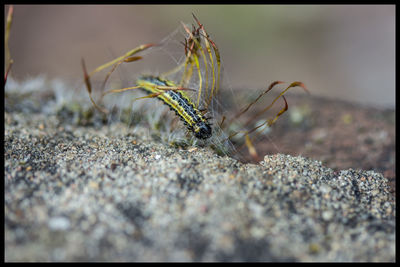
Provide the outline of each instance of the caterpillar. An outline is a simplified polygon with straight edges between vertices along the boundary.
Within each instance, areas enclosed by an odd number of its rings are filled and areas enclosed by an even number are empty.
[[[177,86],[171,81],[163,79],[159,77],[151,76],[142,76],[137,81],[137,86],[144,91],[154,95],[176,113],[187,127],[193,133],[196,138],[203,139],[209,139],[212,135],[212,131],[211,126],[207,119],[203,115],[195,106],[191,100],[184,93],[177,90],[169,90],[163,91],[157,88],[162,87],[167,87],[176,88]]]

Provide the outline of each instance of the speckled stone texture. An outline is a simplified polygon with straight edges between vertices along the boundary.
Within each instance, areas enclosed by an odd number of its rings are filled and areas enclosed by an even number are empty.
[[[243,164],[231,158],[217,156],[210,149],[193,147],[183,150],[167,146],[148,137],[147,130],[137,127],[135,131],[119,123],[96,127],[82,127],[60,121],[56,116],[15,111],[6,113],[4,149],[5,163],[5,261],[307,261],[395,261],[395,198],[388,190],[387,180],[379,173],[352,169],[335,172],[315,160],[280,154],[266,156],[259,164]]]

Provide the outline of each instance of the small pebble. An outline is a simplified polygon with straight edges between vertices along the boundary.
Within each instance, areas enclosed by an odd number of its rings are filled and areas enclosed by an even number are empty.
[[[48,225],[51,230],[67,230],[70,226],[70,222],[67,218],[63,217],[54,217],[49,219]]]

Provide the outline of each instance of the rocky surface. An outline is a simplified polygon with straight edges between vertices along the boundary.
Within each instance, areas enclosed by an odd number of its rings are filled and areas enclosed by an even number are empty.
[[[335,171],[312,159],[279,154],[265,156],[259,164],[243,164],[231,158],[218,156],[208,148],[190,147],[186,149],[173,148],[152,140],[144,127],[129,128],[124,124],[81,126],[61,120],[59,116],[13,108],[6,103],[5,122],[5,261],[395,261],[395,202],[386,179],[380,173],[352,169]]]

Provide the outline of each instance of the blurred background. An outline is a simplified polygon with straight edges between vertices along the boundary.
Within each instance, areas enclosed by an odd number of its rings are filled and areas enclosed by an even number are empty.
[[[49,78],[62,78],[72,81],[80,80],[82,76],[80,61],[84,55],[89,70],[141,44],[159,42],[180,27],[180,22],[193,23],[192,12],[197,16],[220,49],[224,65],[225,77],[233,89],[259,89],[264,88],[275,79],[289,82],[298,80],[304,82],[314,96],[321,96],[380,107],[395,108],[395,5],[366,6],[356,5],[333,6],[325,5],[321,6],[307,5],[302,6],[252,5],[248,6],[232,5],[186,5],[182,6],[146,5],[15,5],[13,22],[10,38],[11,55],[15,62],[12,69],[13,78],[22,79],[44,73]],[[169,69],[171,63],[159,60],[156,64],[157,69]]]

